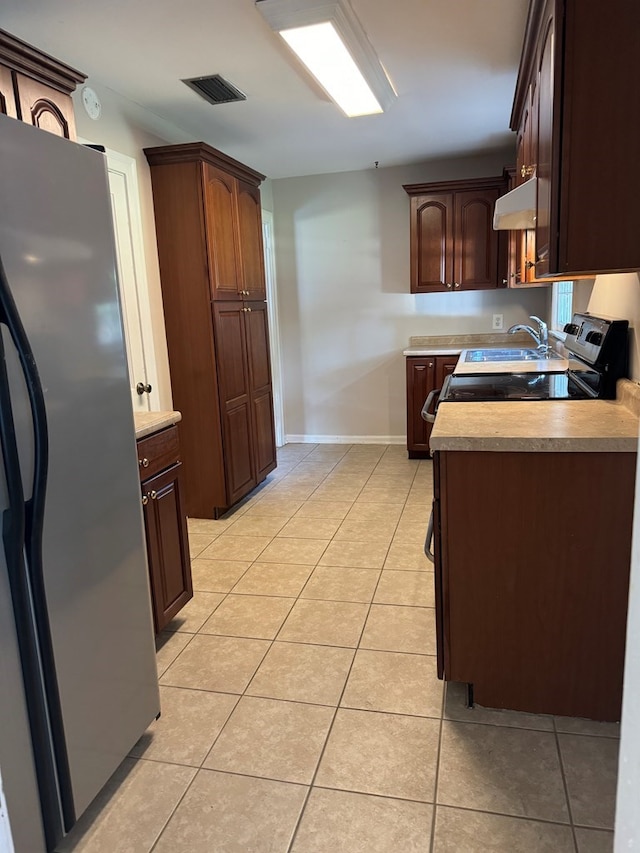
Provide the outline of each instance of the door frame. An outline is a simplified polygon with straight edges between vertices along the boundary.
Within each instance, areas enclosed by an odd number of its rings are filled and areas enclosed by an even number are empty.
[[[121,174],[124,178],[127,191],[127,205],[129,214],[132,256],[136,283],[135,287],[140,326],[146,381],[154,389],[148,394],[149,410],[156,410],[159,391],[152,321],[144,247],[139,189],[137,177],[137,165],[134,158],[107,148],[105,150],[108,171]],[[121,283],[119,283],[121,298],[125,301]]]
[[[282,386],[282,371],[278,314],[277,291],[274,239],[274,217],[271,211],[262,209],[262,222],[265,265],[265,272],[267,303],[267,313],[270,331],[270,349],[272,380],[275,436],[276,447],[282,447],[285,443],[284,416]]]
[[[137,174],[137,164],[135,158],[105,147],[107,173],[112,172],[122,175],[126,188],[132,258],[135,280],[136,299],[140,326],[141,347],[144,361],[145,381],[152,386],[152,390],[148,395],[148,408],[152,411],[158,409],[159,387],[151,308],[150,304],[139,189]],[[118,285],[121,301],[125,306],[127,302],[122,283],[118,278]],[[83,138],[78,138],[79,144],[99,144]]]

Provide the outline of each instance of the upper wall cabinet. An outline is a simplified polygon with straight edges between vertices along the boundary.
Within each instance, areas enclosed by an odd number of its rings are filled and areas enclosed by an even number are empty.
[[[197,186],[200,197],[204,231],[206,235],[206,261],[212,300],[264,300],[266,296],[260,193],[259,185],[265,176],[202,142],[145,149],[155,187],[165,177],[170,175],[177,186]]]
[[[420,293],[444,291],[486,289],[506,286],[506,237],[492,228],[493,209],[497,198],[507,190],[506,178],[499,177],[461,181],[403,185],[410,198],[411,293]]]
[[[0,29],[0,112],[71,140],[76,140],[74,113],[71,93],[85,80],[86,76]]]
[[[522,280],[626,271],[640,269],[640,171],[638,167],[638,139],[640,135],[640,111],[634,94],[640,82],[640,72],[632,58],[640,54],[640,4],[631,0],[614,0],[605,7],[596,0],[531,0],[510,126],[517,134],[517,183],[535,174],[537,178],[536,229],[523,241]]]

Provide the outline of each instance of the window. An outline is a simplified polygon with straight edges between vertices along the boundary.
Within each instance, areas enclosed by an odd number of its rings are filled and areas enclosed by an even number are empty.
[[[561,282],[553,282],[552,289],[551,328],[557,332],[563,332],[564,326],[571,321],[573,312],[573,281],[565,281]]]

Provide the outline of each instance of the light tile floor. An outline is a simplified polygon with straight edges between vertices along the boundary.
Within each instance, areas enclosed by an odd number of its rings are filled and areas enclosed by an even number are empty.
[[[430,461],[410,461],[398,446],[289,445],[279,451],[279,467],[249,499],[221,520],[189,520],[195,596],[159,639],[158,658],[163,713],[138,742],[112,782],[60,849],[93,853],[371,853],[601,853],[611,851],[618,741],[617,725],[464,707],[465,688],[449,684],[446,694],[436,676],[433,574],[421,550],[432,493]]]

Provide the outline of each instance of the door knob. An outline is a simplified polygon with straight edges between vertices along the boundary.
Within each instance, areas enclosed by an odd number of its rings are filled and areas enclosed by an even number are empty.
[[[149,384],[145,384],[139,381],[136,386],[136,391],[139,396],[142,396],[143,393],[151,393],[153,387]]]

